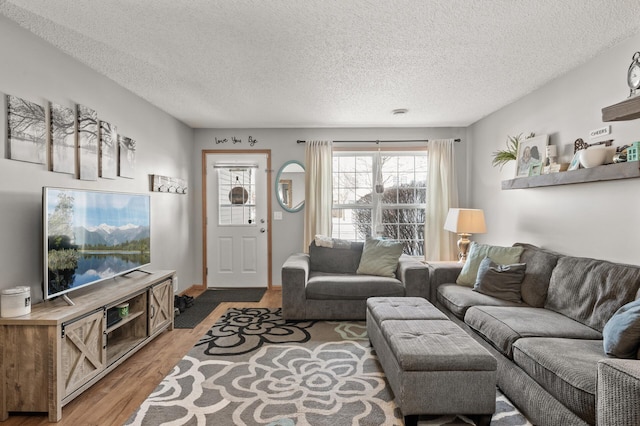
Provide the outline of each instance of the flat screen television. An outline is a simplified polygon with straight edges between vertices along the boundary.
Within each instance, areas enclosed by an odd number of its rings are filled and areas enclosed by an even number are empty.
[[[44,298],[49,299],[66,294],[71,291],[122,275],[150,264],[150,195],[86,190],[43,187],[44,258]]]

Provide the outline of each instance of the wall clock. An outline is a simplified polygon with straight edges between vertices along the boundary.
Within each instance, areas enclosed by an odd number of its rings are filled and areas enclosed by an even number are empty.
[[[627,82],[630,89],[630,93],[629,97],[637,95],[640,91],[640,52],[636,52],[632,58],[632,62],[628,69]]]

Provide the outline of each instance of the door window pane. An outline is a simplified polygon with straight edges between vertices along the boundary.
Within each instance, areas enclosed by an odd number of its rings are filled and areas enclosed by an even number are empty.
[[[236,226],[240,225],[251,226],[256,226],[255,219],[256,206],[255,205],[256,196],[255,191],[255,168],[217,168],[218,176],[218,203],[219,213],[218,217],[220,226]]]

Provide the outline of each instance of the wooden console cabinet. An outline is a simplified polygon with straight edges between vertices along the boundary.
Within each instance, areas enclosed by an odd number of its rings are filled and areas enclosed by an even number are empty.
[[[119,277],[68,294],[76,305],[70,306],[60,298],[33,305],[30,314],[13,318],[0,318],[0,420],[6,420],[10,412],[48,412],[49,421],[59,421],[62,416],[62,407],[100,379],[163,331],[173,329],[173,287],[174,271],[156,271],[150,274],[137,271],[128,275]],[[129,303],[129,315],[107,326],[108,312],[123,303]]]

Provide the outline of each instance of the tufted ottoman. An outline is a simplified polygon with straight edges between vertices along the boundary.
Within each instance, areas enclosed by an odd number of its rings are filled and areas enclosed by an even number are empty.
[[[367,300],[367,332],[395,396],[395,400],[405,418],[405,425],[416,425],[420,414],[430,415],[461,414],[475,417],[478,424],[489,424],[495,407],[497,361],[490,353],[425,299],[408,297],[374,297]]]

